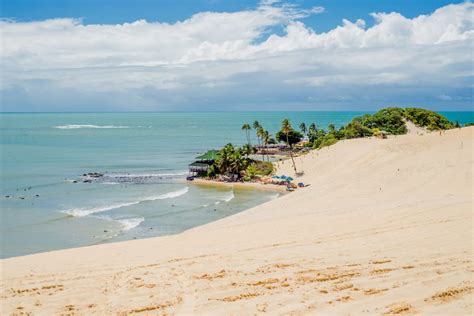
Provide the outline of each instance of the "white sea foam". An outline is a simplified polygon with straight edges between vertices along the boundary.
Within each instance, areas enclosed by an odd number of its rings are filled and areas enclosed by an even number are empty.
[[[223,199],[224,202],[229,202],[233,199],[234,199],[235,196],[233,191],[231,191],[229,196]]]
[[[77,124],[72,124],[68,125],[63,125],[55,126],[52,128],[63,129],[123,129],[130,128],[129,126],[125,126],[107,125],[95,125],[83,124],[85,125]]]
[[[227,196],[218,201],[214,202],[214,205],[217,205],[221,203],[221,202],[225,202],[227,203],[231,201],[231,200],[235,198],[234,192],[232,191],[229,192],[231,193]]]
[[[159,200],[175,198],[181,196],[185,194],[189,191],[189,187],[185,187],[179,190],[167,193],[152,197],[150,197],[144,201],[148,201]]]
[[[184,188],[174,191],[162,194],[156,196],[152,196],[141,199],[137,201],[129,202],[127,203],[113,204],[105,206],[90,208],[77,208],[61,211],[74,217],[84,217],[93,214],[107,211],[124,207],[138,204],[143,202],[159,200],[170,199],[178,197],[183,195],[187,193],[189,189],[188,187],[184,187]]]
[[[112,234],[108,234],[100,236],[99,237],[101,238],[110,239],[115,237],[124,232],[129,231],[139,226],[145,219],[142,217],[117,218],[114,218],[110,216],[102,216],[98,215],[100,216],[94,216],[94,217],[99,219],[117,223],[121,225],[121,227],[119,230]]]
[[[136,217],[134,218],[114,219],[113,219],[121,224],[123,228],[122,229],[123,232],[128,231],[140,225],[145,219],[142,217]]]
[[[122,177],[127,178],[134,178],[155,177],[162,177],[183,176],[188,174],[188,172],[186,171],[180,171],[182,172],[170,173],[145,173],[141,174],[127,173],[109,173],[104,175],[105,177],[116,178]]]
[[[92,208],[78,208],[67,210],[61,211],[74,217],[84,217],[89,215],[106,211],[120,208],[133,205],[140,203],[140,201],[136,201],[134,202],[117,204],[113,204],[105,206]]]

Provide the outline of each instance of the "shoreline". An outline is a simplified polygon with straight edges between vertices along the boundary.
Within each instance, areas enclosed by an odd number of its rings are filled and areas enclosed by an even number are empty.
[[[431,133],[415,137],[407,135],[386,139],[353,139],[295,158],[298,170],[304,170],[304,175],[297,180],[312,185],[228,217],[189,229],[179,234],[62,250],[0,260],[2,268],[1,282],[2,308],[5,314],[21,311],[44,314],[60,314],[67,311],[82,314],[131,314],[141,312],[179,314],[204,314],[237,313],[256,314],[310,313],[333,314],[362,313],[378,314],[400,311],[424,313],[464,314],[472,312],[472,205],[473,127],[446,131],[443,135]],[[279,164],[278,173],[291,174],[291,163]],[[248,189],[266,189],[267,185],[258,184],[250,186],[243,184]],[[206,183],[196,185],[235,185],[236,183]]]
[[[229,187],[246,190],[255,190],[272,191],[281,193],[286,194],[291,192],[286,191],[286,186],[280,185],[269,184],[265,184],[257,182],[225,182],[214,180],[198,178],[194,178],[194,181],[187,181],[188,184],[192,185],[196,185],[210,187]]]

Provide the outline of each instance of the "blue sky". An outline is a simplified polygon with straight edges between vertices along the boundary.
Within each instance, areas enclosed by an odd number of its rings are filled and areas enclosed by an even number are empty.
[[[259,1],[241,0],[110,0],[2,0],[1,17],[10,18],[20,21],[33,21],[64,17],[83,18],[84,24],[119,24],[144,19],[148,21],[156,21],[172,23],[189,18],[194,14],[205,11],[228,12],[235,12],[258,7]],[[325,13],[316,17],[312,16],[302,20],[307,25],[319,32],[325,32],[340,24],[343,19],[355,20],[359,18],[365,18],[372,12],[398,12],[407,17],[412,18],[422,14],[430,13],[438,8],[454,2],[447,0],[356,0],[314,0],[310,1],[299,0],[290,2],[302,7],[321,6],[325,7]]]
[[[1,108],[5,111],[99,111],[210,110],[342,110],[375,109],[389,105],[411,105],[447,110],[463,110],[472,108],[472,83],[473,7],[471,2],[387,0],[253,1],[196,0],[171,1],[133,0],[75,0],[1,0],[1,31],[3,37],[2,68],[4,75],[0,80]]]

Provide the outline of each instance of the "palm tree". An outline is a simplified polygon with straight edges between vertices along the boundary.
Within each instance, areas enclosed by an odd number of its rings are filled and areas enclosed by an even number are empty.
[[[247,144],[251,146],[250,136],[250,132],[251,128],[250,124],[246,123],[242,125],[241,129],[244,130],[245,130],[247,138]]]
[[[217,160],[216,160],[215,164],[220,174],[228,174],[237,175],[237,177],[240,177],[241,172],[247,168],[249,162],[249,158],[244,158],[243,155],[248,155],[248,151],[244,148],[237,148],[229,143],[223,148],[219,151]],[[248,150],[252,151],[252,147],[247,144],[245,145]]]
[[[240,172],[245,169],[245,161],[242,157],[242,154],[240,149],[236,149],[231,156],[231,161],[229,166],[230,172],[233,174],[237,174],[239,178],[240,176]]]
[[[270,140],[271,136],[268,131],[265,130],[263,133],[262,138],[263,143],[265,148],[265,152],[267,155],[267,159],[269,162],[269,157],[266,150],[267,148],[267,146]]]
[[[264,131],[263,127],[259,126],[256,133],[259,140],[261,139],[263,144],[263,140],[265,133],[265,129]],[[264,160],[264,152],[262,149],[262,160]]]
[[[246,144],[242,146],[242,152],[248,159],[248,156],[252,154],[253,153],[253,149],[251,145],[247,144]]]
[[[306,129],[306,125],[303,121],[299,126],[300,129],[303,134],[303,136],[306,135],[307,127]]]
[[[260,124],[256,119],[253,124],[253,128],[256,130],[256,134],[259,146],[260,146],[260,140],[258,130],[259,132],[259,128],[261,128],[261,125]]]
[[[295,174],[297,173],[296,167],[293,156],[292,151],[292,145],[290,144],[288,136],[291,131],[292,131],[292,127],[291,124],[288,119],[284,119],[282,122],[282,131],[286,136],[286,140],[287,144],[289,147],[290,151],[290,155],[292,162]]]
[[[313,141],[316,136],[317,130],[316,124],[315,123],[311,123],[308,129],[308,133],[307,135],[309,140],[312,141]]]
[[[218,155],[218,159],[216,161],[217,168],[218,168],[220,173],[226,173],[228,170],[232,159],[232,155],[235,151],[233,145],[229,143],[219,151]]]

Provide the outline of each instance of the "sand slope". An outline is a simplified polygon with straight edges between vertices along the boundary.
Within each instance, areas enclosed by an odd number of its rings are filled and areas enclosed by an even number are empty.
[[[473,203],[473,127],[448,131],[444,134],[410,135],[386,139],[359,139],[346,141],[296,159],[298,169],[304,169],[305,175],[300,179],[310,186],[234,216],[172,236],[67,250],[2,260],[1,299],[1,314],[32,312],[36,314],[236,314],[353,314],[414,313],[454,315],[471,314],[473,310],[473,267],[472,263]],[[287,160],[281,167],[280,173],[292,174]]]

